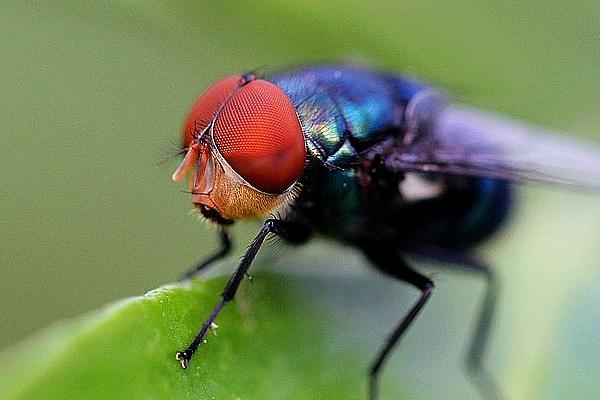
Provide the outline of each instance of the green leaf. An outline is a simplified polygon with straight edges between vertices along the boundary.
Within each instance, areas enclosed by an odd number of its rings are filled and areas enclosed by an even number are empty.
[[[122,300],[78,320],[57,325],[44,333],[0,355],[0,399],[168,399],[212,399],[365,398],[367,358],[359,357],[338,339],[335,327],[329,325],[324,313],[316,310],[314,301],[304,301],[303,296],[317,291],[314,279],[294,279],[294,286],[282,275],[260,274],[252,282],[243,284],[235,301],[228,306],[218,319],[219,329],[207,335],[207,343],[202,345],[187,370],[181,369],[174,356],[177,351],[185,348],[215,304],[225,281],[221,278],[178,285],[167,285],[140,296]]]

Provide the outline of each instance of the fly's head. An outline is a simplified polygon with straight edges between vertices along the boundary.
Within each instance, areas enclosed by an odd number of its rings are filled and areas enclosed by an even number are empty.
[[[283,205],[290,199],[305,165],[306,155],[305,139],[295,108],[286,94],[276,85],[251,75],[229,76],[214,84],[205,91],[193,106],[184,125],[183,134],[184,158],[173,175],[173,180],[179,181],[187,174],[189,178],[193,202],[206,218],[220,224],[228,224],[236,220],[267,215]]]

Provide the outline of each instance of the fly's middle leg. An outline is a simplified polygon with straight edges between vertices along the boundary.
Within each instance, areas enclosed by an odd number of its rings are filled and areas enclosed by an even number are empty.
[[[485,367],[485,355],[493,325],[499,288],[499,283],[493,269],[488,265],[470,254],[455,250],[419,243],[411,243],[403,250],[432,259],[443,262],[444,266],[455,270],[478,274],[484,278],[486,285],[483,300],[480,307],[474,331],[471,337],[465,360],[466,373],[484,400],[499,400],[503,398],[501,390],[492,373]]]
[[[397,252],[382,248],[380,244],[373,247],[364,247],[363,250],[371,261],[379,268],[390,275],[405,282],[409,283],[421,291],[419,298],[390,334],[371,365],[369,375],[369,400],[377,400],[379,383],[383,365],[400,340],[419,314],[429,299],[434,289],[434,284],[430,279],[413,269]]]

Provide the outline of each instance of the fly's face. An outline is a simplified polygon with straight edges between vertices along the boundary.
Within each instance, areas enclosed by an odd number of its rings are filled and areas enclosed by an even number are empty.
[[[214,84],[201,96],[192,108],[184,126],[183,134],[184,158],[173,175],[173,180],[178,181],[189,171],[192,201],[205,217],[222,224],[230,223],[235,220],[266,215],[284,203],[288,199],[304,167],[306,156],[305,140],[295,108],[286,94],[276,85],[251,75],[228,77]]]

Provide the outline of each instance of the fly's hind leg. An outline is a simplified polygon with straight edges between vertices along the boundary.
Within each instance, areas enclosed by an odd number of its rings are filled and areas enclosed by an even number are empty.
[[[490,266],[467,253],[435,246],[414,243],[405,247],[406,251],[444,262],[448,267],[458,270],[480,274],[485,279],[486,285],[483,301],[480,307],[475,329],[472,335],[465,359],[465,365],[467,374],[479,392],[482,398],[486,400],[499,400],[503,398],[501,391],[494,377],[486,367],[484,363],[484,358],[488,345],[495,314],[499,285],[496,275]]]
[[[179,281],[183,281],[189,279],[194,276],[200,273],[204,270],[209,266],[219,260],[223,258],[230,252],[231,248],[231,240],[228,234],[224,228],[219,228],[220,249],[206,259],[202,261],[195,265],[185,272],[179,277]]]
[[[384,272],[394,277],[412,285],[421,291],[419,298],[401,320],[388,337],[371,365],[369,375],[369,399],[373,400],[377,399],[379,381],[384,364],[396,345],[414,321],[432,294],[434,287],[433,282],[428,278],[415,270],[396,252],[390,252],[381,245],[377,245],[372,247],[363,247],[363,250],[369,259],[380,269]]]

